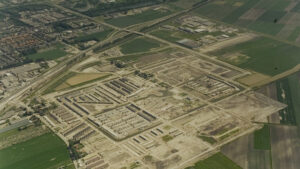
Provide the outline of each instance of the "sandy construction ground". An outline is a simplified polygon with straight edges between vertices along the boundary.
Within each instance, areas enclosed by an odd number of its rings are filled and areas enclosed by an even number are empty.
[[[266,117],[267,117],[276,112],[286,107],[286,105],[274,100],[267,97],[262,94],[254,92],[247,92],[249,93],[234,96],[229,99],[225,99],[218,103],[218,105],[229,112],[231,112],[238,117],[242,119],[260,122],[265,121]]]

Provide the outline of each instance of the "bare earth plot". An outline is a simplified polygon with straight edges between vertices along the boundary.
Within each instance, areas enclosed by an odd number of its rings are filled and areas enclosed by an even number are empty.
[[[225,99],[219,102],[218,105],[228,111],[231,112],[238,117],[252,121],[265,121],[267,117],[268,116],[286,107],[286,105],[273,100],[261,94],[254,92],[250,92],[246,94],[237,95],[228,99]]]

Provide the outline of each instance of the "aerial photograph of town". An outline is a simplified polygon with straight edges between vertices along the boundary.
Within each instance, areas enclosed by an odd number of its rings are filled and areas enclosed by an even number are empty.
[[[300,0],[0,0],[0,169],[300,169]]]

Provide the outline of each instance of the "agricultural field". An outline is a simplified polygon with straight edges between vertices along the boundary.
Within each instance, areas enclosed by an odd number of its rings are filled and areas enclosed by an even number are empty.
[[[130,41],[120,46],[121,48],[121,52],[125,54],[139,53],[142,52],[148,52],[153,49],[161,47],[161,44],[158,42],[154,40],[145,38],[137,38],[135,39]]]
[[[254,148],[254,135],[253,133],[241,137],[237,139],[232,142],[225,145],[221,148],[221,152],[244,169],[248,168],[249,169],[271,169],[272,165],[272,160],[270,150],[259,150]]]
[[[300,12],[299,7],[300,5],[298,1],[288,0],[276,0],[271,2],[267,0],[228,0],[222,1],[220,0],[211,2],[206,5],[202,6],[195,11],[199,14],[224,22],[247,28],[255,31],[270,35],[293,42],[299,42],[300,38],[299,27],[300,26],[298,21]],[[222,8],[222,11],[217,9]]]
[[[284,72],[296,66],[300,63],[300,58],[297,56],[300,52],[300,47],[295,46],[264,37],[259,37],[252,40],[248,41],[232,46],[226,47],[222,49],[217,50],[208,53],[211,55],[215,55],[221,60],[237,66],[242,68],[247,69],[261,73],[266,75],[273,76]]]
[[[235,163],[229,159],[223,154],[222,153],[218,153],[213,155],[212,156],[207,158],[207,159],[197,162],[194,166],[186,168],[187,169],[243,169]]]
[[[147,10],[146,10],[136,14],[128,15],[115,18],[107,19],[105,21],[110,24],[120,27],[127,27],[131,25],[139,24],[140,23],[149,21],[157,19],[171,14],[172,13],[171,9],[166,8],[162,9],[156,8],[152,8]]]
[[[86,35],[87,34],[83,34],[74,39],[75,43],[78,42],[85,42],[93,40],[98,41],[105,39],[113,30],[112,29],[108,29],[100,32],[91,33]]]
[[[272,159],[272,163],[273,169],[298,169],[300,165],[299,157],[300,153],[300,149],[299,142],[300,142],[299,135],[299,127],[281,125],[271,126],[271,131]]]
[[[67,167],[69,169],[74,169],[73,164],[69,156],[67,148],[64,142],[58,137],[51,133],[49,133],[32,139],[9,147],[4,149],[0,150],[0,169],[16,169],[33,168],[40,169],[38,168],[49,169],[54,169],[63,166]]]
[[[288,107],[283,110],[280,111],[279,114],[281,118],[280,123],[285,124],[297,125],[300,126],[300,107],[299,103],[300,99],[300,86],[299,73],[295,73],[295,74],[289,76],[276,82],[277,90],[277,95],[278,101],[282,102],[288,105]]]
[[[268,144],[272,146],[270,150],[255,149],[255,143],[254,134],[247,135],[240,138],[222,147],[221,152],[225,154],[229,158],[244,168],[253,169],[263,168],[266,169],[294,169],[298,168],[299,164],[299,160],[296,160],[299,155],[299,146],[295,143],[300,141],[297,132],[300,132],[296,127],[290,126],[285,126],[275,125],[269,127],[269,131],[270,137]]]
[[[299,140],[299,104],[295,104],[299,102],[299,89],[300,85],[299,72],[298,72],[260,88],[258,91],[271,98],[287,104],[286,108],[269,116],[269,124],[264,125],[264,127],[256,131],[252,134],[244,136],[222,147],[222,152],[229,158],[237,163],[244,168],[255,169],[259,168],[272,169],[294,169],[298,168],[300,164],[296,157],[299,157],[298,151],[300,152],[298,144]]]
[[[272,123],[287,125],[295,125],[299,126],[300,120],[300,116],[299,112],[300,108],[298,103],[299,103],[300,94],[299,91],[300,85],[299,72],[297,72],[286,77],[278,80],[277,81],[262,87],[258,90],[261,93],[275,100],[277,100],[287,105],[287,107],[286,108],[271,116],[269,122]]]
[[[165,40],[167,40],[171,42],[175,42],[181,39],[180,37],[177,37],[173,35],[172,31],[166,30],[155,30],[150,33],[155,36],[156,36]]]
[[[34,54],[24,56],[26,57],[26,58],[33,61],[46,60],[54,60],[64,56],[68,54],[63,48],[64,48],[64,45],[60,44],[57,44],[53,46],[46,50],[40,51]]]
[[[255,149],[266,150],[270,150],[271,146],[270,143],[270,129],[268,125],[264,125],[262,129],[256,130],[254,133],[254,147]]]

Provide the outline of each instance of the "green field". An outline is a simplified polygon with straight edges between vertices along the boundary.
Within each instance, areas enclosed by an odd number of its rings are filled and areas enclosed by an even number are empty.
[[[67,55],[67,52],[63,50],[63,47],[65,47],[61,44],[57,44],[55,45],[49,49],[44,51],[38,52],[34,54],[24,56],[26,57],[26,58],[34,61],[41,60],[54,60],[56,59],[64,56]]]
[[[279,113],[281,117],[281,119],[280,123],[285,124],[296,125],[300,125],[300,83],[299,76],[297,73],[287,77],[276,82],[277,90],[277,95],[278,101],[279,101],[288,105],[285,109],[280,111]],[[285,97],[282,96],[284,95]]]
[[[262,16],[258,18],[259,21],[272,22],[275,20],[273,19],[277,19],[278,21],[287,13],[283,11],[278,11],[268,10],[270,11],[266,11]]]
[[[127,55],[119,57],[111,58],[107,59],[110,61],[117,61],[115,60],[126,62],[132,62],[136,61],[145,55],[144,54],[144,53],[140,54],[137,54]]]
[[[288,40],[293,41],[297,40],[298,37],[300,37],[300,26],[298,27],[296,27],[290,35],[289,34]]]
[[[150,9],[138,14],[125,16],[111,19],[106,20],[107,23],[120,27],[125,27],[136,24],[149,21],[151,20],[158,19],[158,18],[166,16],[172,13],[172,12],[168,10],[169,11],[162,11]]]
[[[208,53],[212,55],[218,56],[219,59],[224,61],[235,65],[239,67],[252,70],[268,75],[273,76],[280,73],[284,72],[294,67],[300,63],[300,59],[299,55],[300,51],[300,48],[295,46],[264,37],[260,37],[255,39],[242,43]],[[229,60],[223,55],[229,54],[233,54],[238,53],[248,56],[250,58],[247,58],[241,62],[237,63],[233,63]]]
[[[270,129],[268,125],[264,125],[262,129],[256,130],[254,133],[254,147],[255,149],[264,150],[269,150],[271,149],[270,138]]]
[[[195,12],[199,14],[204,15],[211,18],[221,20],[228,15],[234,11],[237,7],[234,7],[231,3],[219,4],[212,3],[208,3],[208,4],[201,7],[195,10]],[[222,8],[222,10],[218,10],[216,9]]]
[[[52,133],[48,133],[41,136],[36,137],[32,139],[9,147],[4,149],[0,150],[0,169],[56,169],[61,166],[68,166],[69,169],[73,169],[74,167],[72,162],[69,156],[67,148],[65,144],[62,140]]]
[[[217,153],[204,160],[202,160],[196,163],[194,166],[186,168],[187,169],[242,169],[241,167],[236,164],[224,155],[221,153]]]
[[[171,42],[175,42],[179,40],[181,40],[181,38],[172,36],[172,32],[167,30],[154,30],[156,31],[152,31],[151,34],[157,37],[161,38],[165,40],[167,40]]]
[[[209,144],[214,144],[218,141],[213,138],[214,137],[207,136],[198,136],[199,138],[206,142],[211,143]]]
[[[105,30],[100,32],[97,32],[85,35],[82,35],[74,39],[75,42],[86,42],[92,40],[94,40],[99,41],[104,39],[114,30],[110,29]]]
[[[55,91],[55,87],[56,89],[57,87],[65,82],[65,80],[75,75],[77,73],[73,72],[68,72],[68,73],[58,79],[55,79],[55,81],[51,83],[45,91],[43,91],[43,94],[47,94]]]
[[[261,0],[245,0],[247,1],[242,1],[242,5],[236,9],[224,18],[222,21],[229,23],[235,23],[239,18],[241,16],[246,12],[253,7],[254,7],[254,5],[258,3]],[[238,2],[236,2],[231,5],[234,7],[236,6],[234,5]]]
[[[172,48],[165,48],[167,49],[156,50],[158,51],[153,51],[145,53],[130,54],[119,57],[115,57],[107,59],[107,60],[111,61],[115,61],[130,62],[135,62],[142,58],[143,57],[148,55],[160,53],[164,53],[169,52],[173,50]]]
[[[135,39],[130,41],[122,45],[121,46],[121,52],[125,54],[129,54],[143,52],[147,52],[154,48],[156,48],[160,47],[160,43],[156,41],[151,39],[141,38],[137,38]]]
[[[258,32],[260,32],[272,35],[276,35],[284,26],[283,24],[278,24],[267,22],[266,22],[257,21],[252,23],[247,26],[248,28]]]
[[[293,12],[297,12],[300,13],[300,3],[298,3],[292,10]]]

